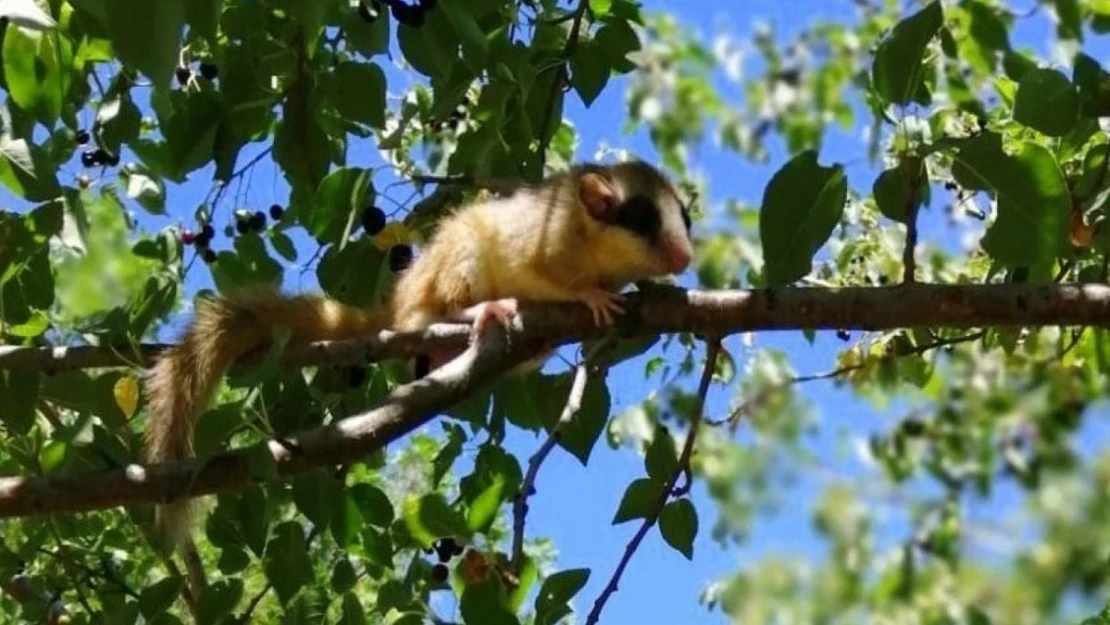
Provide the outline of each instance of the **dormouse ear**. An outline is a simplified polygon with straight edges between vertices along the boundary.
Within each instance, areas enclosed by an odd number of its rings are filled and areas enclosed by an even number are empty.
[[[605,222],[610,221],[612,216],[612,210],[618,203],[617,193],[612,184],[601,175],[596,173],[585,173],[580,178],[578,184],[578,194],[580,200],[592,218]]]

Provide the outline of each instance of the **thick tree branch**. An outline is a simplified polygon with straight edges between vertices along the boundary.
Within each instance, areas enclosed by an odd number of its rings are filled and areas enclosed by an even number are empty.
[[[465,350],[459,357],[421,379],[394,389],[379,407],[283,440],[263,443],[273,458],[279,476],[286,477],[322,466],[354,461],[415,429],[443,410],[466,397],[470,390],[485,383],[538,351],[541,344],[521,336],[509,344],[499,325],[487,331],[485,340]],[[249,448],[218,454],[201,461],[141,466],[137,464],[84,476],[49,478],[0,478],[0,517],[28,516],[167,502],[175,499],[241,489],[256,480],[250,473]]]
[[[977,328],[985,326],[1110,325],[1110,286],[1095,284],[1071,285],[1006,284],[969,286],[916,285],[838,289],[792,289],[706,292],[660,287],[629,297],[628,313],[617,320],[616,331],[621,337],[686,332],[715,337],[756,330],[838,329],[842,328],[876,330],[919,327]],[[268,446],[282,476],[350,461],[377,450],[423,424],[508,368],[532,354],[539,345],[550,346],[603,337],[607,329],[596,327],[587,308],[573,304],[523,306],[510,331],[511,347],[505,349],[500,326],[496,326],[482,346],[469,348],[460,357],[422,380],[397,388],[375,409],[304,433],[283,444],[271,441]],[[0,479],[0,518],[79,511],[153,503],[175,498],[241,489],[252,482],[246,449],[212,456],[207,462],[128,467],[86,476]],[[388,355],[412,355],[421,349],[425,335],[464,344],[467,328],[440,326],[423,333],[404,335],[384,333],[372,339],[311,346],[299,354],[304,363],[311,354],[327,362],[353,364]],[[24,350],[0,354],[0,368],[44,364]],[[46,365],[59,366],[48,350]]]
[[[811,329],[880,330],[921,327],[973,328],[993,326],[1110,326],[1110,284],[1042,284],[941,285],[919,284],[877,287],[817,288],[703,291],[657,286],[629,296],[628,313],[619,319],[616,327],[623,337],[682,332],[722,336],[751,331]],[[283,361],[286,365],[356,365],[393,358],[410,358],[428,349],[465,347],[469,330],[465,326],[443,324],[415,333],[382,332],[366,339],[287,347]],[[84,368],[146,365],[167,345],[147,344],[138,349],[109,347],[0,347],[0,369],[28,369],[48,372]],[[604,336],[605,329],[597,328],[586,308],[576,304],[524,305],[520,318],[531,337],[546,337],[554,343],[563,344]]]

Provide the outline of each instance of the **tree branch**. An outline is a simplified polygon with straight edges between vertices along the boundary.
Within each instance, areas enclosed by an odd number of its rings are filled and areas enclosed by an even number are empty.
[[[876,287],[827,288],[796,288],[705,291],[656,286],[628,296],[628,312],[616,321],[617,333],[626,337],[685,332],[721,336],[754,331],[812,329],[883,330],[920,327],[971,328],[994,326],[1110,326],[1110,284],[1035,284],[943,285],[919,284]],[[401,333],[385,331],[368,338],[287,347],[282,362],[289,366],[358,365],[395,358],[411,358],[432,349],[466,347],[469,328],[461,324],[436,324],[421,332]],[[0,346],[0,369],[40,370],[48,373],[71,369],[150,365],[152,357],[169,346],[162,344],[146,344],[139,347],[28,347]],[[523,305],[516,328],[527,328],[521,335],[543,336],[560,345],[604,337],[606,329],[597,327],[584,305],[561,304]]]
[[[679,478],[684,475],[689,476],[689,465],[698,428],[701,424],[707,394],[721,349],[721,340],[713,337],[708,344],[706,360],[699,384],[695,404],[692,411],[689,430],[683,448],[676,465],[660,494],[656,504],[627,545],[623,555],[608,583],[596,600],[586,620],[586,625],[596,625],[603,609],[610,596],[617,591],[620,579],[636,551],[650,529],[654,526],[672,494],[676,492],[675,486]]]
[[[1041,285],[1013,284],[944,286],[924,284],[836,289],[796,288],[748,291],[692,291],[658,286],[628,297],[627,313],[618,319],[614,330],[618,336],[642,336],[686,332],[715,337],[757,330],[837,329],[842,328],[875,330],[921,327],[973,328],[994,326],[1082,325],[1110,327],[1110,284]],[[403,436],[470,394],[471,389],[490,380],[541,349],[605,336],[608,330],[597,327],[588,308],[577,304],[523,305],[510,330],[511,347],[506,348],[500,324],[494,324],[487,340],[467,349],[461,356],[421,380],[396,388],[379,407],[295,436],[288,444],[266,443],[281,476],[286,477],[321,466],[332,466],[364,456]],[[43,478],[0,478],[0,518],[70,512],[171,501],[175,498],[239,490],[251,483],[247,449],[217,454],[203,463],[195,462],[145,466],[135,464],[90,475]],[[313,355],[319,360],[354,364],[385,356],[384,342],[398,351],[389,355],[413,355],[423,349],[424,336],[455,337],[465,346],[467,327],[437,326],[425,332],[405,335],[384,333],[371,339],[310,346],[299,352],[302,358]],[[0,368],[41,364],[25,350],[0,354]],[[50,365],[59,365],[47,349]]]
[[[378,407],[283,440],[262,442],[273,458],[278,475],[283,478],[320,467],[357,460],[412,431],[443,410],[466,397],[472,390],[543,349],[543,342],[522,336],[509,345],[499,324],[488,331],[485,340],[466,349],[460,356],[421,379],[394,389]],[[103,471],[88,475],[51,478],[0,478],[0,518],[37,515],[169,502],[177,499],[242,489],[257,480],[251,475],[249,456],[256,447],[217,454],[202,460],[152,465],[133,464],[123,468]]]

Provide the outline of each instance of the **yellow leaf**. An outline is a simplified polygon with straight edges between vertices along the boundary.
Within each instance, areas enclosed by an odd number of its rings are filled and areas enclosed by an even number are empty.
[[[404,224],[397,222],[389,222],[380,233],[371,238],[371,242],[380,250],[385,251],[398,244],[411,243],[414,238],[413,233]]]
[[[139,397],[139,384],[137,379],[131,375],[118,379],[113,388],[114,397],[118,406],[121,410],[127,419],[131,418],[137,409]]]

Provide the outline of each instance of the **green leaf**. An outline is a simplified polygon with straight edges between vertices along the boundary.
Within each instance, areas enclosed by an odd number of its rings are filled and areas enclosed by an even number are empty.
[[[353,49],[365,57],[371,57],[388,52],[390,43],[390,33],[388,11],[383,5],[382,14],[376,19],[371,22],[367,22],[358,15],[357,7],[352,7],[344,16],[342,29]]]
[[[489,48],[485,35],[479,27],[469,9],[463,6],[460,0],[440,0],[437,5],[441,9],[453,28],[462,45],[464,62],[474,71],[479,71],[486,65]]]
[[[487,576],[479,582],[467,585],[462,593],[459,609],[465,625],[519,625],[519,621],[513,613],[508,610],[506,605],[507,599],[503,588],[494,576]]]
[[[568,569],[552,574],[545,579],[536,597],[534,605],[538,616],[547,606],[568,604],[574,597],[586,584],[590,576],[590,569],[584,568],[578,569]]]
[[[926,7],[897,24],[888,37],[880,43],[875,55],[872,67],[872,81],[877,93],[889,104],[906,105],[913,101],[927,105],[929,100],[921,95],[924,74],[923,59],[928,44],[938,32],[944,19],[941,1],[935,0]]]
[[[229,578],[210,583],[203,591],[197,603],[198,607],[198,614],[197,619],[198,625],[216,625],[226,616],[230,614],[242,596],[244,588],[242,580],[238,578]]]
[[[681,498],[671,502],[664,507],[659,518],[659,527],[664,540],[672,547],[684,555],[688,560],[692,560],[693,554],[693,544],[698,528],[698,520],[696,510],[688,498]]]
[[[622,498],[612,524],[617,525],[638,518],[646,518],[655,513],[664,489],[664,483],[650,478],[640,478],[629,484]]]
[[[448,536],[468,537],[470,533],[464,520],[456,510],[449,506],[443,496],[437,493],[431,493],[418,498],[411,498],[405,503],[402,515],[406,528],[414,539],[422,546],[430,546],[438,538]]]
[[[115,52],[125,64],[138,70],[150,78],[156,88],[162,89],[169,88],[177,63],[186,15],[186,0],[161,0],[154,2],[143,0],[112,0],[104,3],[105,18],[104,23],[108,30]]]
[[[586,467],[594,448],[610,416],[611,404],[610,392],[605,379],[595,374],[589,377],[578,413],[572,421],[563,425],[558,441],[558,445],[573,455]],[[563,401],[565,405],[565,394]]]
[[[106,150],[114,154],[119,155],[122,144],[134,142],[139,136],[141,130],[142,120],[141,112],[127,93],[109,95],[103,100],[97,110],[96,118],[93,127],[93,132],[99,139],[99,144]]]
[[[269,480],[277,476],[277,465],[267,445],[256,445],[247,450],[248,470],[253,478],[259,480]]]
[[[1065,40],[1075,40],[1082,41],[1083,37],[1082,22],[1082,12],[1080,7],[1079,0],[1051,0],[1055,5],[1057,15],[1059,19],[1057,23],[1057,36]]]
[[[369,523],[379,527],[388,528],[394,519],[394,510],[391,502],[385,493],[373,485],[366,483],[359,483],[350,486],[349,491],[356,504],[359,508],[363,519]]]
[[[427,13],[424,25],[418,28],[404,24],[397,26],[398,44],[406,60],[420,73],[434,79],[446,79],[451,73],[453,67],[458,60],[457,51],[459,41],[454,29],[446,17],[444,11],[434,10]]]
[[[823,167],[818,164],[816,151],[808,150],[799,154],[775,173],[765,190],[759,216],[759,228],[768,286],[783,286],[800,279],[810,272],[812,258],[829,237],[841,217],[847,197],[847,179],[842,165]]]
[[[168,576],[155,583],[144,588],[140,594],[139,600],[140,610],[145,619],[150,619],[161,613],[167,611],[177,599],[183,585],[182,578],[175,576]]]
[[[1074,126],[1078,115],[1079,101],[1075,88],[1063,73],[1052,69],[1034,69],[1025,74],[1019,84],[1013,110],[1014,120],[1048,136],[1057,137],[1064,135]]]
[[[299,511],[305,515],[314,525],[327,526],[333,509],[332,502],[343,496],[342,484],[325,469],[318,469],[313,471],[297,475],[293,482],[293,498]]]
[[[264,567],[266,575],[282,604],[286,605],[302,587],[312,583],[314,579],[312,562],[309,557],[304,529],[301,524],[294,521],[288,521],[274,527],[273,536],[267,546]]]
[[[365,123],[377,129],[382,129],[385,125],[386,93],[386,80],[384,71],[375,63],[342,62],[335,69],[335,80],[337,91],[336,107],[341,116],[348,119]]]
[[[630,59],[629,55],[640,50],[642,46],[638,35],[626,20],[614,20],[603,25],[598,31],[593,41],[604,53],[607,60],[606,64],[614,71],[621,74],[629,72],[636,68],[636,63]]]
[[[1080,104],[1080,113],[1085,117],[1105,117],[1110,116],[1110,74],[1105,71],[1095,59],[1081,52],[1077,54],[1075,59],[1072,79],[1076,87]]]
[[[344,594],[353,588],[357,582],[357,574],[353,566],[347,557],[341,557],[333,564],[330,585],[332,590],[338,594]]]
[[[362,553],[368,562],[384,569],[392,568],[393,564],[394,547],[392,537],[389,531],[379,531],[370,526],[365,526],[361,533]]]
[[[363,519],[358,505],[349,491],[345,491],[332,499],[333,507],[330,526],[333,538],[338,546],[345,549],[357,544],[360,530],[363,524]]]
[[[186,5],[186,21],[192,34],[204,39],[211,45],[216,45],[216,40],[220,16],[224,0],[190,0]]]
[[[460,493],[467,506],[467,525],[471,532],[485,532],[494,520],[502,504],[518,492],[523,478],[521,469],[515,457],[496,446],[488,444],[483,446],[475,461],[474,471],[460,482]]]
[[[953,174],[963,187],[970,189],[989,189],[998,196],[998,217],[983,236],[982,245],[992,259],[1006,267],[1035,267],[1034,275],[1043,276],[1050,272],[1054,260],[1067,248],[1068,218],[1071,201],[1062,171],[1050,152],[1045,147],[1030,143],[1018,143],[1009,155],[1002,150],[1001,136],[991,133],[984,133],[966,142],[954,159]]]
[[[317,276],[320,286],[326,293],[340,301],[353,306],[373,305],[379,302],[389,284],[387,272],[386,253],[381,251],[370,239],[363,237],[348,243],[342,250],[339,246],[332,246],[326,251],[317,268]]]
[[[60,31],[40,32],[14,26],[5,30],[2,52],[3,69],[9,95],[20,108],[33,114],[48,127],[61,115],[63,103],[69,93],[73,77],[72,69],[73,46],[69,39]]]
[[[928,203],[929,187],[923,159],[907,158],[898,165],[882,172],[873,185],[873,195],[880,212],[887,218],[904,224],[908,222],[907,209],[910,206],[920,207]]]
[[[353,593],[349,593],[344,595],[342,607],[342,616],[339,625],[363,625],[366,623],[365,610],[359,601],[358,597]]]
[[[593,41],[583,41],[578,46],[571,60],[571,83],[585,105],[589,107],[603,90],[610,77],[610,67],[605,61],[604,50]]]
[[[5,408],[0,413],[0,420],[4,425],[5,429],[13,434],[24,435],[29,432],[34,423],[35,415],[35,406],[38,399],[41,377],[38,371],[9,369],[0,371],[0,404]]]
[[[454,462],[462,452],[463,444],[466,440],[466,435],[462,427],[453,423],[448,423],[444,425],[447,435],[447,441],[433,460],[432,486],[436,487],[449,470]]]
[[[369,171],[358,167],[336,169],[324,178],[317,189],[312,213],[308,217],[307,227],[314,236],[322,240],[334,242],[339,241],[347,226],[353,219],[355,224],[364,207],[373,200],[374,194]]]
[[[139,171],[122,174],[126,181],[127,196],[134,200],[151,214],[161,215],[165,213],[165,190],[162,181],[153,175]]]
[[[667,428],[661,426],[656,429],[654,437],[645,454],[645,466],[648,476],[656,481],[663,482],[667,481],[678,467],[678,451],[673,437]]]
[[[54,199],[62,195],[62,190],[57,180],[55,172],[56,167],[41,148],[22,139],[13,138],[5,134],[0,134],[0,181],[17,196],[32,202],[42,202]]]
[[[613,3],[612,0],[589,0],[589,7],[596,17],[601,18],[610,12]]]

